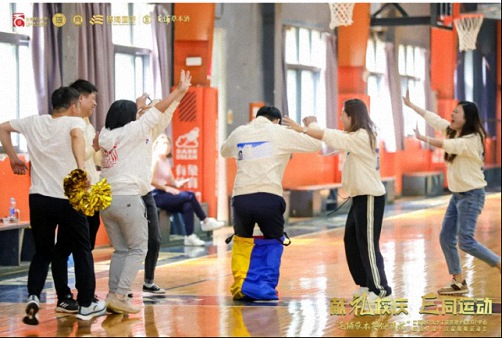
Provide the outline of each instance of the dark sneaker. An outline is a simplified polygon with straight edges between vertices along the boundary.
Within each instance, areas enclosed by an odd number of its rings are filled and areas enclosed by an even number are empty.
[[[143,285],[143,292],[146,292],[158,294],[164,294],[166,291],[163,289],[154,284],[150,287],[146,287],[148,286]]]
[[[458,282],[453,278],[449,284],[442,288],[438,290],[438,294],[441,295],[460,295],[468,293],[469,291],[468,287],[465,280],[461,283]]]
[[[86,307],[82,306],[79,306],[78,309],[77,319],[82,320],[89,320],[95,317],[102,315],[106,312],[107,307],[107,303],[105,301],[95,300],[88,306]]]
[[[25,312],[26,312],[26,316],[23,318],[23,322],[28,325],[38,325],[39,323],[38,316],[38,312],[40,307],[39,304],[40,302],[38,297],[34,295],[30,295],[28,298],[28,301]]]
[[[77,313],[78,311],[78,301],[74,300],[71,294],[70,294],[65,297],[65,298],[60,300],[58,299],[56,310],[56,312],[63,313]]]

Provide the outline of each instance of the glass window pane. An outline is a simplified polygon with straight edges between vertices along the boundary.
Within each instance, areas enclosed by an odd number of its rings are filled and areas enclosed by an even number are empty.
[[[311,116],[315,114],[315,106],[314,97],[315,99],[314,90],[314,81],[312,72],[308,71],[302,71],[301,74],[301,119],[307,116]]]
[[[406,74],[412,76],[414,76],[414,50],[412,46],[406,46]]]
[[[312,65],[321,68],[325,68],[326,54],[326,46],[325,37],[318,31],[312,30],[312,49],[311,53],[312,57]]]
[[[287,88],[288,114],[293,120],[298,121],[297,106],[297,72],[294,70],[287,70]]]
[[[124,99],[133,100],[138,96],[135,96],[135,84],[134,80],[135,74],[135,57],[127,54],[115,53],[115,99]]]
[[[147,25],[142,23],[142,17],[147,14],[151,14],[150,11],[150,5],[146,3],[141,4],[134,4],[134,11],[133,13],[136,17],[136,23],[133,27],[133,44],[138,47],[152,49],[152,29],[153,25]]]
[[[144,88],[143,67],[143,61],[142,57],[136,57],[135,60],[135,94],[134,98],[141,96],[144,92]]]
[[[128,45],[126,46],[132,45],[131,29],[131,25],[112,25],[112,40],[114,44],[123,45]],[[111,16],[129,16],[128,3],[123,3],[116,2],[111,4]]]
[[[309,30],[304,28],[300,28],[299,31],[299,63],[305,65],[311,65],[311,47],[310,34]]]
[[[13,28],[13,15],[11,10],[11,6],[9,2],[0,2],[0,31],[5,32],[11,32],[13,31],[12,26]]]
[[[383,74],[386,72],[387,62],[386,64],[385,44],[381,41],[376,41],[375,60],[375,71],[379,73]]]
[[[2,77],[6,79],[12,79],[12,81],[0,81],[0,102],[2,102],[2,117],[0,123],[9,120],[17,118],[17,85],[16,80],[18,76],[16,71],[17,69],[16,46],[11,44],[4,43],[0,43],[0,54],[2,57]]]
[[[399,45],[398,54],[398,62],[399,74],[401,75],[405,75],[406,73],[406,57],[405,48],[403,45]]]
[[[414,76],[418,78],[423,80],[425,77],[425,52],[426,51],[421,48],[416,47],[414,51]]]
[[[375,69],[375,58],[374,41],[370,39],[367,44],[366,63],[366,68],[370,71],[374,71]]]
[[[286,50],[285,55],[286,59],[286,63],[295,64],[299,63],[298,62],[298,56],[297,35],[297,29],[293,27],[291,27],[286,30],[286,44],[285,48]]]
[[[36,107],[38,103],[36,97],[35,84],[33,80],[34,76],[31,51],[29,47],[25,46],[19,46],[19,61],[20,65],[19,70],[19,87],[23,89],[19,93],[19,116],[20,118],[32,115],[38,114]]]

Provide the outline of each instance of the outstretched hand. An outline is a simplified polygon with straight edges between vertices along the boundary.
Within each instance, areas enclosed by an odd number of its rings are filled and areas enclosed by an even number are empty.
[[[303,129],[302,128],[299,124],[287,116],[284,116],[282,119],[282,124],[286,126],[290,129],[292,129],[298,132],[302,132]]]
[[[186,93],[186,92],[191,85],[191,81],[192,77],[190,74],[190,71],[187,71],[181,70],[180,81],[178,85],[178,89],[180,93]]]
[[[403,102],[406,106],[411,107],[412,107],[412,104],[409,97],[409,89],[407,89],[406,92],[405,97],[403,97]]]

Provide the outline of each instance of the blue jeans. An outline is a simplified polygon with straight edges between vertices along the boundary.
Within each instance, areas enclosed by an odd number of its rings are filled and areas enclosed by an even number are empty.
[[[453,193],[451,198],[444,218],[440,235],[440,243],[451,275],[460,274],[461,270],[460,260],[457,247],[457,240],[461,250],[473,256],[482,260],[491,266],[495,266],[500,261],[500,257],[474,239],[474,235],[478,217],[482,210],[485,200],[485,193],[484,189],[476,189],[470,191],[459,193]]]

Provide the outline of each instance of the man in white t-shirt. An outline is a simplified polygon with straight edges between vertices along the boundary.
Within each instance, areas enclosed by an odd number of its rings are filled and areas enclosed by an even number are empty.
[[[78,319],[87,320],[106,312],[106,302],[95,299],[95,283],[94,264],[90,246],[87,218],[73,208],[64,194],[63,180],[74,168],[85,170],[84,149],[85,142],[83,132],[85,124],[81,118],[70,116],[79,114],[79,92],[72,88],[62,87],[52,93],[52,102],[53,110],[51,114],[35,115],[21,119],[13,120],[0,124],[0,140],[10,161],[14,174],[24,175],[29,171],[26,163],[19,158],[11,142],[11,133],[15,132],[23,134],[27,141],[31,164],[31,183],[29,199],[30,220],[36,251],[31,261],[28,279],[28,302],[23,323],[31,325],[38,325],[39,299],[47,277],[49,264],[52,264],[52,271],[59,302],[73,300],[72,295],[65,294],[67,286],[60,283],[62,273],[66,275],[67,256],[68,248],[74,255],[76,283],[78,287]],[[58,237],[56,245],[53,243],[58,226]]]

